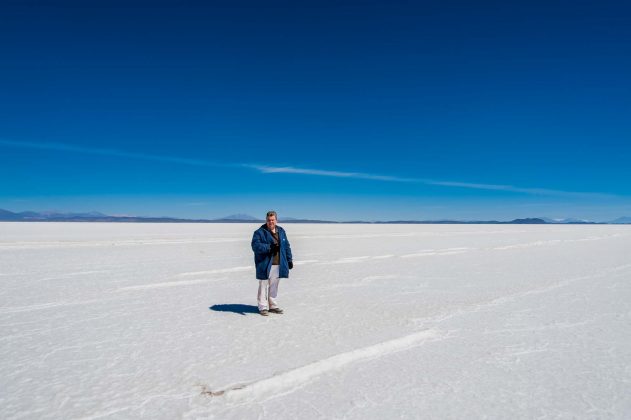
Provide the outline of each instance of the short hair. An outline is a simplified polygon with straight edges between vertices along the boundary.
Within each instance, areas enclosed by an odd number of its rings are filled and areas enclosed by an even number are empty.
[[[266,219],[272,216],[273,216],[277,219],[278,219],[277,214],[275,211],[271,210],[269,211],[268,211],[266,215]]]

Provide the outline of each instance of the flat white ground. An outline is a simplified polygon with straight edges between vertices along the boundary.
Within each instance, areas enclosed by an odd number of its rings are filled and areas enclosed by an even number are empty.
[[[413,225],[285,225],[297,263],[289,279],[281,280],[279,300],[286,314],[261,317],[256,311],[256,288],[250,240],[256,224],[118,224],[0,223],[0,418],[259,418],[281,419],[314,418],[384,419],[397,418],[631,418],[631,226]]]

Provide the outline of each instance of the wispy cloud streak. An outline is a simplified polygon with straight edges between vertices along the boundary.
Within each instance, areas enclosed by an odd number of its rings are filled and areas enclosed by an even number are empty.
[[[471,183],[446,181],[418,178],[409,178],[353,172],[333,171],[314,169],[299,168],[287,166],[281,167],[258,165],[244,165],[260,171],[264,173],[276,173],[299,174],[321,176],[358,179],[362,179],[393,182],[410,183],[459,188],[486,190],[502,191],[535,195],[540,195],[573,198],[611,198],[616,196],[609,194],[598,193],[592,192],[575,192],[541,188],[528,188],[506,185]]]
[[[48,150],[106,156],[120,157],[127,158],[170,163],[198,166],[215,167],[242,167],[243,165],[239,164],[223,163],[204,160],[150,154],[129,152],[112,149],[92,148],[81,147],[77,146],[60,143],[43,143],[16,141],[0,140],[0,145],[22,148],[33,149]]]
[[[572,198],[597,199],[612,198],[616,195],[591,192],[577,192],[540,188],[528,188],[504,185],[472,183],[436,180],[420,178],[411,178],[356,172],[337,171],[307,168],[301,168],[290,166],[271,166],[255,164],[218,162],[205,160],[130,152],[112,149],[94,148],[89,148],[60,143],[46,143],[0,140],[0,145],[22,148],[46,150],[128,158],[196,166],[230,168],[243,168],[253,170],[266,174],[291,174],[366,180],[389,182],[408,183],[456,188],[501,191],[526,194]]]
[[[373,180],[395,182],[417,182],[417,180],[408,178],[404,178],[393,176],[378,175],[355,172],[347,172],[313,169],[299,168],[287,166],[283,167],[276,167],[260,165],[243,165],[264,173],[281,173],[296,174],[311,175],[331,177],[348,178]]]

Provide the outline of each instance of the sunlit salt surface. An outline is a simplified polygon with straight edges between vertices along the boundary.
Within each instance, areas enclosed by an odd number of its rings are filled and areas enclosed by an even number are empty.
[[[286,314],[261,317],[256,310],[256,284],[250,240],[256,224],[176,224],[0,223],[0,403],[0,418],[272,418],[276,419],[319,418],[376,419],[401,418],[631,418],[631,226],[534,225],[285,225],[296,261],[290,279],[281,280],[279,300]]]

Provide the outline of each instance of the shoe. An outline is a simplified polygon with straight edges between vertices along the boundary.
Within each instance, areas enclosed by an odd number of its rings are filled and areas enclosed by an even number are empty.
[[[260,315],[264,316],[268,316],[268,310],[261,310],[259,311]]]
[[[284,312],[283,309],[279,308],[273,308],[269,309],[269,312],[277,314],[282,314]]]

